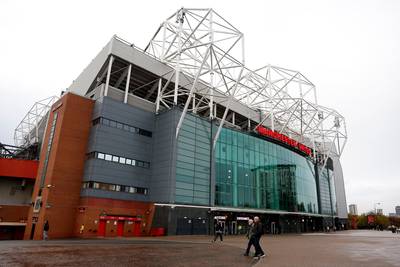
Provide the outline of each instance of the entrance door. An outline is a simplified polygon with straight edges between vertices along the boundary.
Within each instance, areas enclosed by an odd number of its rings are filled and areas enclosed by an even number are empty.
[[[271,232],[272,234],[276,234],[276,227],[275,222],[271,222]]]
[[[178,218],[177,223],[177,235],[191,235],[192,231],[192,219],[184,218]]]
[[[141,222],[139,221],[135,221],[134,224],[133,235],[136,236],[140,236],[140,226]]]
[[[34,223],[33,222],[31,231],[30,236],[30,240],[33,240],[35,231],[36,223]]]
[[[100,220],[99,223],[98,232],[98,236],[103,236],[103,237],[105,236],[106,228],[106,220]]]
[[[207,233],[207,221],[206,219],[198,218],[194,218],[193,221],[192,233],[190,234],[197,235],[206,235]]]
[[[124,225],[125,221],[119,220],[118,219],[117,226],[117,235],[118,237],[122,237],[124,232]]]
[[[233,235],[237,235],[237,223],[236,221],[232,221],[231,224],[231,234]]]

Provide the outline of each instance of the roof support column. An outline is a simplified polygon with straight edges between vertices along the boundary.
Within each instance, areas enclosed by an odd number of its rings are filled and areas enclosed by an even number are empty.
[[[158,90],[156,102],[156,114],[158,114],[160,106],[161,95],[162,83],[162,79],[160,76],[158,84]]]
[[[181,59],[182,41],[182,36],[184,17],[184,12],[182,8],[179,12],[177,19],[179,22],[179,26],[177,34],[178,43],[177,58],[177,62],[175,68],[175,75],[174,94],[173,103],[176,107],[178,100],[179,78],[180,74],[180,63]],[[165,54],[162,58],[164,59]]]
[[[188,99],[187,99],[182,113],[178,122],[178,124],[176,130],[176,138],[178,138],[179,132],[186,114],[190,103],[193,96],[194,92],[196,86],[201,73],[205,63],[210,55],[211,51],[211,46],[210,46],[207,51],[203,60],[198,71],[194,80],[191,88],[189,92]]]
[[[111,74],[112,66],[114,59],[113,55],[111,55],[109,61],[108,69],[107,74],[106,83],[105,87],[104,96],[107,96],[108,95],[109,83]]]
[[[127,78],[125,90],[124,101],[124,103],[127,103],[128,97],[129,88],[131,75],[131,71],[132,65],[130,64],[129,63]]]
[[[214,64],[212,54],[214,52],[213,49],[214,35],[213,26],[213,12],[210,12],[209,19],[209,38],[211,46],[210,49],[210,68],[211,66],[210,73],[210,85],[209,108],[210,110],[209,115],[211,120],[215,117],[214,114],[214,89],[215,91],[214,84]]]

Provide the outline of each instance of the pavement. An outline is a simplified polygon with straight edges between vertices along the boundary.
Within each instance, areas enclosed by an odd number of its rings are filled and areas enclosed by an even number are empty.
[[[244,236],[226,236],[223,242],[218,241],[212,244],[210,236],[178,236],[133,238],[52,240],[46,241],[0,241],[0,266],[97,266],[194,266],[254,266],[258,267],[265,266],[394,266],[400,266],[400,234],[394,234],[387,232],[355,230],[330,233],[320,233],[293,235],[264,235],[261,240],[261,244],[267,256],[259,260],[243,256],[247,241]]]

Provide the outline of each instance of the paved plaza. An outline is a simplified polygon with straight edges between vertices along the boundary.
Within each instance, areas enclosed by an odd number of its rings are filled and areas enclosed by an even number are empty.
[[[400,234],[393,234],[389,232],[365,231],[346,231],[326,234],[321,233],[297,235],[265,235],[262,239],[262,245],[268,256],[258,261],[242,255],[247,242],[245,238],[240,236],[228,236],[221,242],[212,243],[210,236],[173,236],[158,238],[133,238],[111,239],[73,240],[28,241],[0,241],[0,266],[126,266],[255,266],[259,267],[264,266],[400,266]]]

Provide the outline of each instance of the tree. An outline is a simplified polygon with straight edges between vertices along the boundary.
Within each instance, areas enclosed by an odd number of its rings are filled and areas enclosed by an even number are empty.
[[[383,227],[381,228],[385,229],[389,226],[390,222],[388,217],[384,215],[377,215],[375,219],[375,224],[378,226]]]

